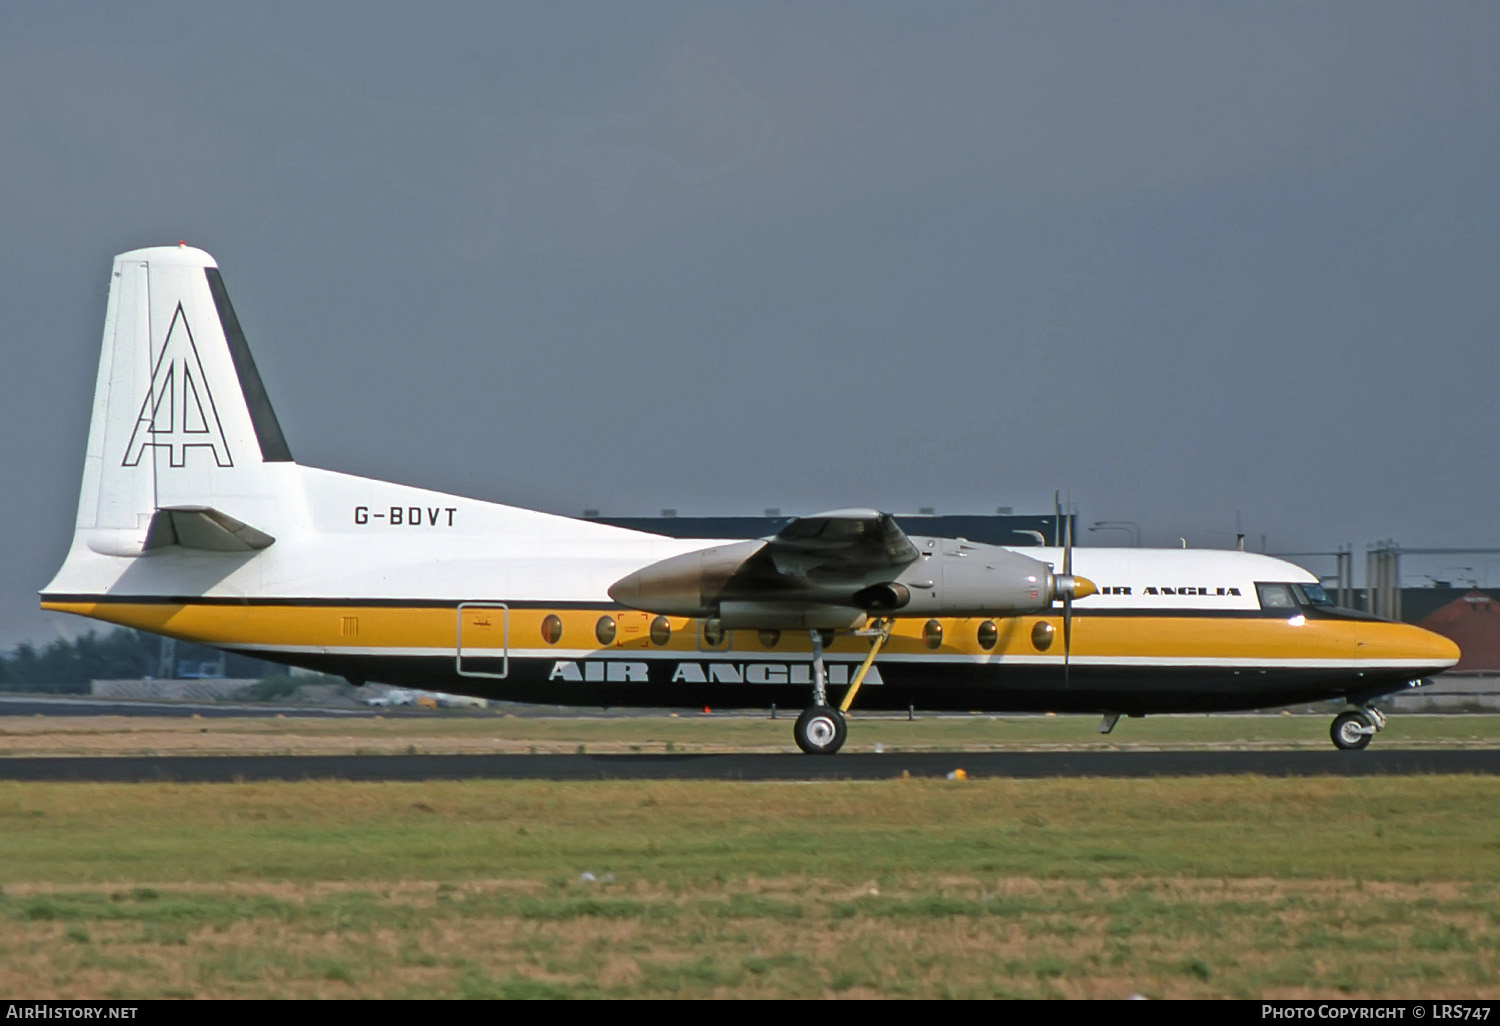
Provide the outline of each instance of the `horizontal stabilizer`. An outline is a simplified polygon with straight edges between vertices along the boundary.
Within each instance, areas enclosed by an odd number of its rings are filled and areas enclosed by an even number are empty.
[[[144,546],[145,552],[173,545],[190,549],[220,552],[246,552],[264,549],[274,543],[274,538],[215,509],[204,506],[180,506],[158,509],[152,517]]]

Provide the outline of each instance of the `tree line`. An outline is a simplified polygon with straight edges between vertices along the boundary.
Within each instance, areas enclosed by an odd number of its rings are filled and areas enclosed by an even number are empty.
[[[123,627],[102,634],[93,629],[73,639],[58,639],[40,647],[25,641],[0,657],[0,690],[79,694],[88,693],[90,681],[98,679],[128,679],[168,676],[161,672],[161,637]],[[271,663],[197,644],[176,642],[175,662],[197,665],[225,658],[225,676],[233,678],[263,678],[279,669]]]

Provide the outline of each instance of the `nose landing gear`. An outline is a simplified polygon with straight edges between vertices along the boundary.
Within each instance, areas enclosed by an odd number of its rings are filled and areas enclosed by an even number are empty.
[[[1376,732],[1384,729],[1387,720],[1379,710],[1369,706],[1363,706],[1341,714],[1333,721],[1330,733],[1334,745],[1342,750],[1359,750],[1367,747]]]

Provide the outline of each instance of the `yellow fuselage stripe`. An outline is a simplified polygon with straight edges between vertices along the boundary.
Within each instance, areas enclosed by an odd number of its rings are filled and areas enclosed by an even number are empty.
[[[144,603],[42,602],[43,609],[72,613],[193,642],[228,648],[380,652],[399,656],[403,650],[453,649],[459,626],[454,607],[370,605]],[[1074,615],[1072,649],[1073,658],[1156,658],[1260,661],[1289,659],[1330,660],[1422,659],[1439,652],[1421,643],[1426,633],[1404,624],[1312,618],[1298,625],[1281,618],[1142,615],[1091,617]],[[759,631],[732,631],[721,646],[706,645],[700,633],[701,621],[618,609],[465,608],[462,639],[465,649],[509,648],[513,654],[543,655],[549,650],[589,650],[602,657],[612,650],[649,650],[695,656],[730,651],[743,655],[811,652],[805,631],[783,630],[773,646],[765,644]],[[999,640],[987,650],[977,640],[983,618],[940,619],[941,641],[935,648],[926,643],[923,620],[898,620],[882,654],[888,656],[1060,657],[1063,653],[1061,616],[1023,616],[993,620]],[[864,656],[870,640],[841,633],[825,650],[834,656]],[[1049,646],[1041,650],[1032,641],[1037,623],[1050,623],[1054,629]],[[605,617],[615,622],[614,640],[601,644],[595,629]],[[562,623],[552,644],[543,638],[543,621],[552,615]],[[663,618],[670,630],[664,644],[652,640],[651,626]]]

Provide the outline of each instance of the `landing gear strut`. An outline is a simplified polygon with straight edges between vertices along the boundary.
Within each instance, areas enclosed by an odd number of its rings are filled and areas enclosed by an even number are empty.
[[[1330,732],[1333,743],[1341,750],[1359,750],[1368,746],[1374,734],[1384,728],[1386,720],[1384,715],[1374,707],[1364,706],[1341,714],[1333,721]]]
[[[848,710],[878,652],[890,635],[894,621],[876,621],[874,629],[856,633],[872,636],[871,650],[857,672],[839,709],[828,705],[826,687],[827,680],[821,632],[817,630],[810,630],[813,659],[813,704],[804,710],[798,718],[794,728],[794,737],[799,748],[807,754],[834,754],[841,748],[847,736],[847,723],[844,715]]]

